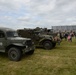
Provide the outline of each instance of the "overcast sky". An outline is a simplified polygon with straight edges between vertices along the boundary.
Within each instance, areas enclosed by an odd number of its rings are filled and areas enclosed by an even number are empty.
[[[76,25],[76,0],[0,0],[0,27],[8,27],[16,29],[23,28],[32,28],[39,27],[46,28],[44,27],[51,28],[51,26],[64,25]]]

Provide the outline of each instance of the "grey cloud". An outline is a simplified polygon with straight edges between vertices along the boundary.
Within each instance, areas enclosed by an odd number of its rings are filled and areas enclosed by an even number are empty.
[[[16,19],[15,16],[13,15],[13,13],[12,14],[10,17],[7,17],[7,15],[6,16],[5,19],[3,19],[4,20],[3,22],[3,25],[5,25],[6,26],[7,23],[10,23],[7,25],[8,27],[11,27],[13,25],[13,27],[15,27],[15,28],[23,28],[23,27],[29,27],[30,28],[30,27],[33,28],[33,27],[39,26],[39,27],[47,27],[48,28],[54,25],[66,25],[67,24],[68,25],[68,24],[76,24],[76,22],[75,22],[76,20],[75,19],[76,18],[76,0],[27,0],[26,2],[25,0],[13,0],[11,1],[11,0],[7,0],[6,2],[5,0],[0,0],[0,10],[4,10],[8,12],[11,11],[11,12],[16,12],[17,10],[20,10],[20,12],[17,12],[18,14],[22,12],[21,10],[23,10],[24,9],[24,11],[23,11],[25,14],[24,15],[18,15],[18,17]],[[8,18],[7,20],[5,21],[6,18]],[[10,26],[11,23],[12,25]],[[26,12],[28,12],[28,14]],[[9,22],[9,20],[11,21]],[[6,21],[8,22],[6,23]],[[16,9],[18,9],[16,10]],[[26,10],[26,9],[28,9]],[[28,14],[30,14],[28,15]],[[4,22],[5,21],[5,23]],[[4,2],[3,1],[4,1]],[[13,11],[12,11],[13,10]],[[13,15],[13,16],[12,16]],[[2,22],[1,23],[2,23]]]
[[[5,11],[14,11],[14,12],[20,9],[22,4],[20,0],[6,0],[8,1],[4,0],[0,0],[0,10]]]

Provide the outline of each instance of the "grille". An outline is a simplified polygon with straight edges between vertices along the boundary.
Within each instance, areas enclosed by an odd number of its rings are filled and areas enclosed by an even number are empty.
[[[26,45],[31,46],[32,46],[32,41],[31,40],[27,40],[26,43]]]

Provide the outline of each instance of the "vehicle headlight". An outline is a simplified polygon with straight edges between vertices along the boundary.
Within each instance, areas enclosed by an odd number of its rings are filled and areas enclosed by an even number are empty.
[[[28,46],[26,44],[26,48],[28,48]]]
[[[34,45],[34,42],[31,43]]]
[[[26,43],[26,41],[24,41],[23,44],[24,46]]]

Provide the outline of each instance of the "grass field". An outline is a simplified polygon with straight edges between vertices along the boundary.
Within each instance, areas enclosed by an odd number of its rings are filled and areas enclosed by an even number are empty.
[[[56,45],[56,47],[54,49],[50,50],[39,49],[39,48],[36,49],[34,54],[30,56],[26,56],[26,55],[23,56],[21,61],[17,62],[10,61],[8,58],[8,56],[2,53],[0,53],[0,75],[76,75],[76,40],[74,37],[73,42],[70,42],[63,40],[61,44],[60,45]]]

